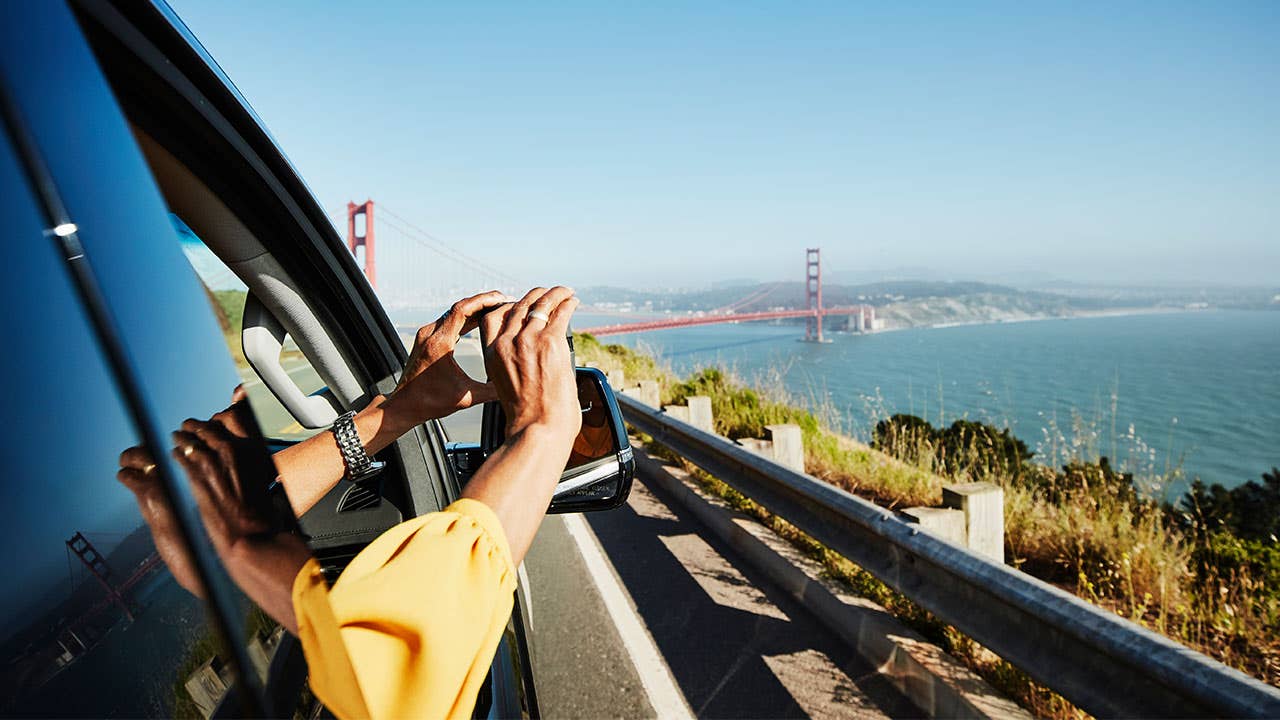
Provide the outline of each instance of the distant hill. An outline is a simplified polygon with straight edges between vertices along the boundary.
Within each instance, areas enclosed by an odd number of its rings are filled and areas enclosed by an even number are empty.
[[[1201,289],[1197,288],[1098,288],[1066,285],[1053,291],[1021,289],[1003,285],[972,281],[901,280],[854,284],[823,284],[824,307],[835,307],[862,304],[874,305],[887,328],[986,322],[998,322],[1110,312],[1217,308],[1280,309],[1280,293],[1264,288]],[[639,290],[608,287],[587,288],[578,292],[585,303],[600,309],[628,310],[639,314],[692,313],[730,309],[740,313],[777,309],[795,309],[807,307],[805,285],[800,281],[714,287],[697,290]]]
[[[629,303],[637,308],[644,306],[658,312],[673,311],[708,311],[735,305],[745,300],[750,301],[736,307],[737,312],[748,312],[776,308],[801,308],[806,306],[807,298],[804,284],[800,282],[779,282],[716,288],[692,291],[650,291],[605,287],[588,288],[577,292],[586,304],[596,305]],[[883,306],[898,302],[928,298],[955,298],[974,295],[1021,297],[1051,303],[1063,300],[1060,295],[1023,291],[1009,287],[977,282],[911,281],[888,281],[854,285],[824,284],[823,291],[824,305],[833,306],[860,304]]]

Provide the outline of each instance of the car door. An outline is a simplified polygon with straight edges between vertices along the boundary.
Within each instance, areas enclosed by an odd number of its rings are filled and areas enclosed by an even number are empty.
[[[14,389],[5,400],[6,425],[16,432],[4,444],[8,468],[2,491],[9,522],[5,524],[4,645],[5,715],[129,717],[293,714],[302,682],[294,662],[293,683],[272,682],[292,644],[282,629],[236,589],[207,541],[190,488],[170,454],[169,434],[188,417],[207,417],[227,405],[236,379],[202,295],[175,243],[161,204],[117,107],[69,10],[57,2],[5,7],[0,58],[0,105],[5,119],[0,158],[7,238],[15,256],[5,269],[5,333],[12,343],[5,367]],[[154,460],[154,480],[140,491],[115,480],[121,451],[137,446]],[[262,689],[269,684],[287,693],[273,699]],[[150,520],[158,515],[168,520],[161,533]]]

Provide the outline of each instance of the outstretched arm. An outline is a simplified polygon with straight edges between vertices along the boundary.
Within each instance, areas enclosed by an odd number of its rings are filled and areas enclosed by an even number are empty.
[[[494,512],[504,529],[514,564],[518,566],[528,549],[547,510],[581,424],[576,381],[566,337],[569,320],[579,303],[570,288],[556,287],[549,291],[537,287],[516,303],[493,310],[482,319],[486,368],[508,421],[505,444],[485,461],[464,489],[463,497],[481,501]]]
[[[390,396],[379,395],[353,419],[367,454],[376,454],[417,425],[496,398],[492,386],[470,378],[455,361],[454,350],[460,337],[475,328],[482,312],[511,300],[497,290],[459,300],[438,320],[420,328],[399,385]],[[345,474],[343,459],[332,433],[324,432],[275,454],[275,462],[295,515],[300,516],[317,503]]]

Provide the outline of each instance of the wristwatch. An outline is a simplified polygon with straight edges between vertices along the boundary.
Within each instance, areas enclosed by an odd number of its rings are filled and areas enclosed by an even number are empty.
[[[356,412],[350,411],[337,417],[331,428],[337,445],[342,456],[346,470],[345,479],[351,482],[358,482],[378,474],[386,463],[372,461],[361,442],[353,421]]]

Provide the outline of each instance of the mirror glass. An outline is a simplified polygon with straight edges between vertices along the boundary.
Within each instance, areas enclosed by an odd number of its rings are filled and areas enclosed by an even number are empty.
[[[576,439],[566,467],[566,472],[579,468],[598,460],[615,456],[619,449],[607,403],[603,393],[603,388],[591,373],[577,373],[576,377],[582,417],[582,426]]]

